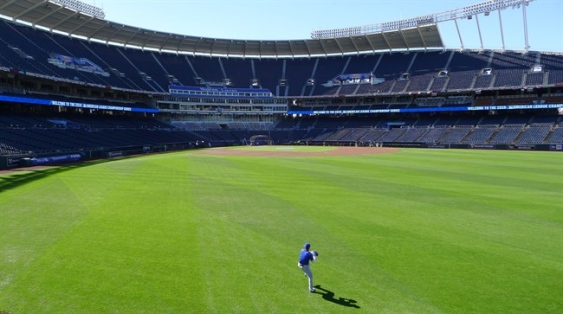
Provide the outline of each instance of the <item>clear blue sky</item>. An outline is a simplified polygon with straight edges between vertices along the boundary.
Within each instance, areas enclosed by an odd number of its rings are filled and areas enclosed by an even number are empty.
[[[104,9],[107,20],[133,26],[185,35],[231,39],[265,40],[308,39],[313,30],[369,25],[441,12],[480,3],[485,1],[459,0],[348,0],[335,1],[327,0],[246,0],[242,1],[228,0],[82,0]],[[537,0],[527,7],[529,50],[563,52],[563,0]],[[522,9],[508,9],[501,11],[506,49],[523,50],[525,45]],[[495,49],[502,48],[501,35],[498,14],[494,13],[487,17],[481,15],[479,19],[484,48]],[[476,20],[459,20],[464,47],[468,49],[479,49],[481,45],[478,34]],[[461,44],[453,21],[438,24],[447,48],[460,48]]]

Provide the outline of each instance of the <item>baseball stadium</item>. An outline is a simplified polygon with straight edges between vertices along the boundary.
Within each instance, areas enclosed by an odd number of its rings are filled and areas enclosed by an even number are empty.
[[[312,31],[310,38],[290,40],[251,40],[202,37],[141,28],[106,19],[104,9],[78,0],[0,0],[0,314],[35,313],[345,313],[559,313],[563,312],[563,52],[533,50],[528,37],[527,15],[540,0],[495,0],[382,23]],[[522,29],[522,50],[506,49],[505,37],[515,35],[503,27],[509,11],[517,12]],[[482,22],[496,18],[501,49],[488,49],[484,43]],[[312,274],[298,268],[298,256],[305,243],[317,255],[311,265]],[[463,27],[471,22],[481,49],[466,49]],[[452,49],[444,43],[445,25],[453,26],[461,47]]]

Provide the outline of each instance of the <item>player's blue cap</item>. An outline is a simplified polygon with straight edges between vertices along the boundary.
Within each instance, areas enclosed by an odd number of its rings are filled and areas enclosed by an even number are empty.
[[[306,249],[310,248],[310,243],[305,243],[304,246]]]

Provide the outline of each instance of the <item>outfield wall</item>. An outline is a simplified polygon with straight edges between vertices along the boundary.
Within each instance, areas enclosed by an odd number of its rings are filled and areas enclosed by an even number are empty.
[[[546,151],[559,151],[563,152],[563,144],[520,144],[522,145],[514,144],[437,144],[413,142],[348,142],[344,141],[336,142],[321,142],[307,141],[305,142],[297,142],[291,144],[298,145],[323,146],[346,146],[369,147],[384,147],[407,148],[423,148],[446,149],[480,149],[503,150],[523,150]]]
[[[417,143],[382,143],[382,147],[408,147],[431,148],[454,149],[485,149],[508,150],[525,150],[548,151],[563,151],[563,144],[523,144],[519,145],[515,144],[439,144]]]
[[[62,164],[92,160],[108,159],[152,153],[184,150],[197,148],[201,148],[193,143],[181,143],[146,146],[137,146],[114,148],[103,150],[89,150],[69,151],[62,153],[25,154],[5,156],[0,156],[0,170],[37,166],[58,165]]]
[[[141,146],[109,149],[105,150],[68,152],[64,154],[15,155],[11,156],[0,156],[0,170],[27,167],[46,165],[56,165],[74,162],[116,158],[137,155],[152,153],[174,151],[203,148],[209,147],[230,146],[219,143],[209,144],[204,147],[196,146],[192,143],[182,143],[184,144],[149,146]],[[524,145],[508,144],[451,144],[413,143],[379,142],[321,142],[306,141],[290,143],[290,145],[325,146],[371,147],[419,148],[436,149],[479,149],[502,150],[556,151],[563,152],[563,144],[528,144]]]

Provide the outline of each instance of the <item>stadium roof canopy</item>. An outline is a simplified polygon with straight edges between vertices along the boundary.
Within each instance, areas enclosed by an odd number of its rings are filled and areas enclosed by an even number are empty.
[[[355,54],[379,51],[440,49],[445,47],[436,24],[431,22],[400,29],[370,33],[362,33],[339,36],[298,40],[248,40],[211,38],[174,34],[129,26],[105,20],[103,12],[73,9],[68,3],[75,0],[0,0],[0,14],[14,21],[23,22],[55,32],[62,33],[91,40],[145,49],[202,55],[257,57],[292,57]],[[89,9],[96,8],[86,5]]]

